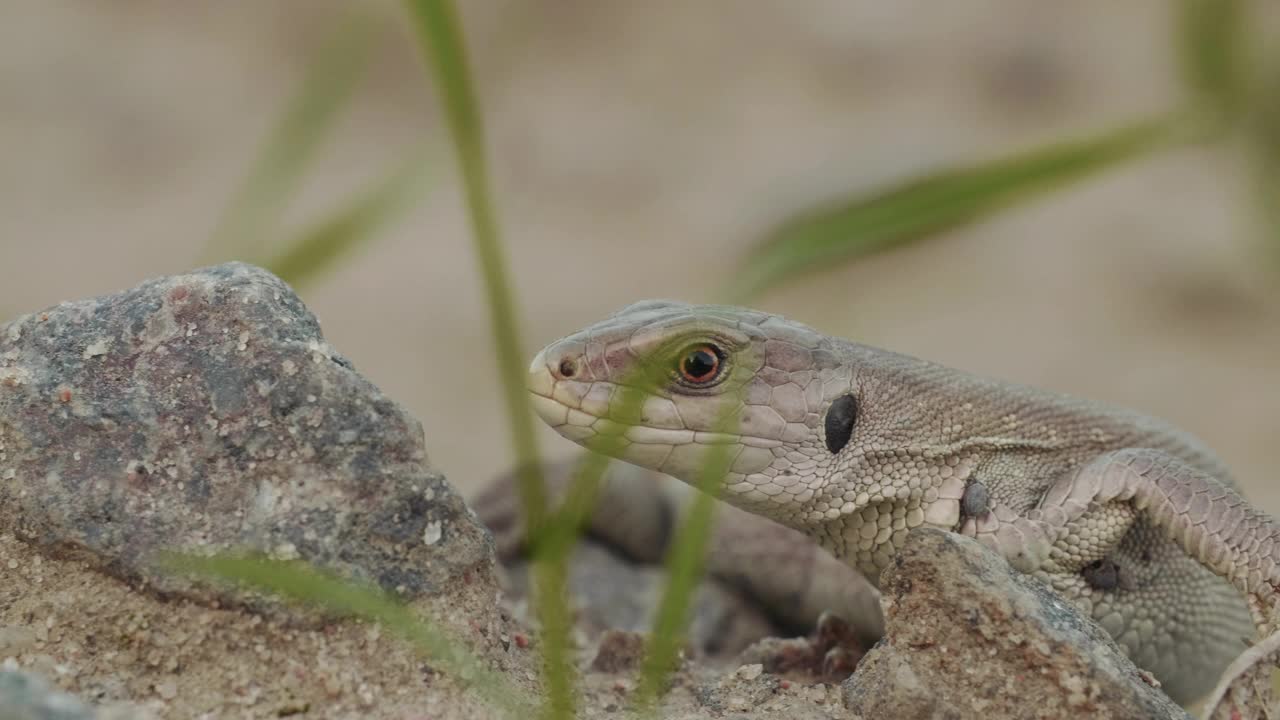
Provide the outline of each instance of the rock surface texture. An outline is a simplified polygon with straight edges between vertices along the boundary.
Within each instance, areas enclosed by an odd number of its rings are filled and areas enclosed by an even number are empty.
[[[1147,719],[1170,718],[1185,720],[1190,716],[1150,683],[1100,627],[1087,620],[1039,581],[1013,571],[1006,562],[970,539],[932,529],[915,531],[882,577],[887,636],[866,655],[855,674],[844,685],[845,705],[857,717],[870,719],[900,717],[949,719],[980,718],[987,720],[1082,717]]]
[[[273,276],[246,265],[229,264],[193,274],[156,280],[121,294],[61,306],[17,319],[0,329],[0,525],[48,551],[84,560],[124,579],[167,590],[187,590],[183,583],[149,568],[154,551],[178,547],[217,550],[244,548],[315,562],[412,597],[438,592],[466,573],[490,573],[492,543],[442,476],[428,467],[420,425],[360,375],[322,337],[318,323],[289,288]]]
[[[280,607],[246,594],[162,573],[152,562],[161,550],[252,550],[280,558],[301,559],[393,592],[473,646],[487,661],[506,662],[490,536],[428,459],[419,423],[361,376],[323,338],[316,320],[281,280],[249,265],[229,264],[152,281],[122,293],[53,307],[0,326],[0,659],[12,658],[92,702],[136,701],[165,717],[263,717],[311,712],[313,717],[384,716],[410,708],[426,709],[450,697],[452,684],[406,647],[357,621],[330,622],[318,628],[296,612],[253,612]],[[459,696],[435,711],[445,717],[473,712]]]

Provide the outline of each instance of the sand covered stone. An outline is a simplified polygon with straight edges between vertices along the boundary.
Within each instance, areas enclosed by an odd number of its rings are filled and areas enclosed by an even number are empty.
[[[318,322],[287,284],[265,271],[246,264],[233,263],[146,282],[122,293],[59,305],[0,326],[0,528],[58,557],[78,559],[138,586],[225,601],[245,600],[155,570],[156,551],[181,549],[205,552],[244,549],[308,561],[412,598],[443,592],[453,583],[480,575],[492,583],[492,541],[442,475],[430,468],[419,423],[360,374],[323,338]]]

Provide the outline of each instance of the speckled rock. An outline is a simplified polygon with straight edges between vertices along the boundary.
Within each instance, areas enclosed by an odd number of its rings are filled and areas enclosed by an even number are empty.
[[[43,679],[29,673],[12,670],[0,670],[0,720],[93,720],[97,717],[93,709],[75,697],[50,687]]]
[[[793,684],[775,675],[765,672],[760,664],[747,664],[713,680],[691,683],[690,692],[701,710],[714,718],[733,718],[737,720],[754,720],[758,718],[786,718],[790,720],[843,720],[848,716],[841,706],[839,686],[824,684]],[[885,720],[910,717],[910,715],[884,715]]]
[[[1153,685],[1099,626],[1086,619],[1038,580],[1013,571],[1004,560],[971,539],[929,528],[912,532],[881,579],[885,610],[886,635],[865,657],[857,670],[843,685],[845,704],[855,716],[868,719],[896,717],[999,720],[1015,718],[1093,717],[1189,720],[1190,716]]]
[[[118,294],[56,306],[0,325],[0,527],[56,557],[79,560],[140,587],[225,602],[249,602],[249,596],[214,590],[152,569],[157,550],[253,550],[284,558],[301,558],[413,598],[440,593],[463,579],[493,581],[493,548],[491,539],[443,477],[428,466],[420,424],[364,378],[323,339],[318,322],[284,282],[257,267],[234,263],[147,282]]]

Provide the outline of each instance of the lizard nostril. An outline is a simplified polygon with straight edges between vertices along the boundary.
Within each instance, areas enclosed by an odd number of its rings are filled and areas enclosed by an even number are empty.
[[[577,366],[575,362],[572,358],[564,358],[559,363],[557,367],[559,375],[564,379],[570,379],[574,377],[577,372]]]

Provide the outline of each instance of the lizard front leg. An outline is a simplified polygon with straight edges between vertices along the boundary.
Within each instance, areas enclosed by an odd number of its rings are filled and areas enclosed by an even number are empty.
[[[1175,543],[1194,561],[1227,580],[1247,597],[1256,622],[1264,635],[1274,632],[1280,619],[1276,611],[1280,585],[1280,525],[1268,515],[1254,508],[1229,485],[1158,450],[1130,449],[1104,454],[1054,483],[1035,508],[1021,515],[999,507],[967,520],[960,529],[992,546],[1021,570],[1040,575],[1059,587],[1081,582],[1082,572],[1117,555],[1125,556],[1118,566],[1121,577],[1135,557],[1134,547],[1158,547],[1138,536],[1157,533]],[[1137,588],[1119,588],[1115,593],[1067,592],[1088,607],[1098,598],[1109,606],[1094,614],[1106,625],[1109,612],[1130,616],[1116,622],[1132,622],[1135,617],[1164,611],[1156,606],[1162,596],[1150,588],[1170,581],[1168,572],[1146,575]],[[1165,642],[1176,663],[1194,663],[1206,650],[1203,639],[1191,634]],[[1177,583],[1195,581],[1195,567],[1183,567],[1182,576],[1170,589],[1192,597],[1192,588],[1177,588]],[[1169,614],[1174,626],[1197,614],[1193,606]],[[1130,638],[1134,645],[1141,645],[1145,638]],[[1111,631],[1125,633],[1123,624]],[[1222,696],[1222,687],[1212,697]]]
[[[1229,486],[1175,458],[1155,450],[1135,449],[1107,453],[1053,484],[1035,509],[1021,516],[995,508],[988,517],[969,519],[962,530],[1000,550],[1018,568],[1028,572],[1061,570],[1071,557],[1084,563],[1099,559],[1124,536],[1135,518],[1141,516],[1164,531],[1192,557],[1223,577],[1270,612],[1280,595],[1280,523],[1256,508]]]

